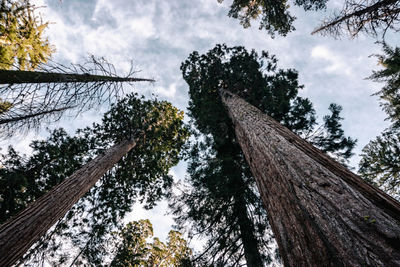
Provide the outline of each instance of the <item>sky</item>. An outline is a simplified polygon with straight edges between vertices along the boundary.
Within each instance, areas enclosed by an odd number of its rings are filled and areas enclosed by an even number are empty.
[[[185,110],[188,100],[188,87],[182,78],[179,66],[193,50],[204,53],[219,43],[225,43],[229,46],[241,45],[259,52],[264,50],[277,56],[280,68],[293,68],[299,71],[299,80],[305,86],[300,95],[309,98],[314,104],[319,120],[328,112],[328,105],[333,102],[342,105],[343,126],[346,134],[358,139],[355,155],[350,162],[353,167],[357,167],[361,150],[369,141],[378,135],[390,124],[384,120],[385,115],[380,108],[377,97],[370,95],[380,89],[382,85],[365,79],[375,70],[379,69],[376,58],[369,55],[381,53],[381,48],[372,37],[362,36],[353,40],[344,38],[341,40],[310,34],[323,18],[342,6],[342,1],[329,1],[327,12],[305,12],[298,8],[290,8],[297,18],[295,23],[296,31],[289,33],[287,37],[278,36],[273,39],[264,31],[258,30],[258,22],[254,22],[251,28],[244,29],[237,20],[227,16],[231,0],[226,0],[221,4],[214,0],[185,1],[181,0],[158,1],[150,0],[87,0],[83,1],[75,0],[34,0],[36,6],[43,6],[39,11],[45,21],[51,22],[46,33],[50,42],[57,48],[52,60],[63,63],[79,63],[90,55],[104,57],[116,66],[118,72],[122,74],[128,72],[132,61],[138,77],[153,78],[157,81],[153,84],[139,83],[130,89],[149,97],[152,93],[157,94],[159,98],[170,101],[180,109]],[[174,220],[169,216],[164,216],[167,206],[165,202],[149,213],[136,206],[128,219],[150,218],[153,224],[155,235],[164,240]],[[100,111],[90,111],[73,120],[65,120],[52,127],[63,127],[72,134],[77,128],[81,128],[101,118]],[[12,142],[21,152],[29,153],[29,140],[46,137],[46,130],[14,138]],[[177,179],[183,179],[185,175],[185,164],[180,164],[170,171]],[[8,145],[3,142],[0,146]]]

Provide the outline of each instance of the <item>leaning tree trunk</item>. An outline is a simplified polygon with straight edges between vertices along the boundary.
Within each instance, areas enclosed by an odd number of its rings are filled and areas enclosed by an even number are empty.
[[[106,150],[104,154],[98,156],[55,187],[24,210],[15,217],[4,224],[0,228],[0,266],[10,266],[16,262],[40,237],[46,233],[49,228],[61,218],[65,215],[68,210],[87,192],[91,189],[96,182],[115,164],[136,145],[136,139],[132,138],[124,141]]]
[[[221,91],[221,98],[234,124],[236,136],[257,183],[264,205],[267,210],[272,228],[277,240],[283,261],[286,266],[400,266],[400,204],[386,194],[370,185],[338,163],[242,99],[226,91]]]

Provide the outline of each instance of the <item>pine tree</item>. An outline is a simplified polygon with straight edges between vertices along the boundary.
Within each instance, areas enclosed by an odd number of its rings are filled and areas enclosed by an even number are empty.
[[[171,230],[168,235],[168,239],[166,244],[161,242],[156,236],[151,244],[147,240],[153,237],[153,230],[152,225],[149,220],[140,220],[128,223],[118,234],[122,240],[117,243],[117,252],[110,265],[114,267],[121,266],[174,266],[187,266],[191,253],[191,249],[188,247],[187,242],[178,231]]]
[[[35,69],[41,64],[46,62],[50,57],[54,50],[49,43],[47,38],[43,37],[44,30],[48,27],[48,22],[43,23],[41,19],[35,12],[36,7],[27,0],[0,0],[0,69],[11,69],[15,67],[20,70],[31,70]]]
[[[353,38],[357,36],[362,32],[376,37],[380,34],[384,38],[388,28],[396,32],[400,29],[398,26],[400,19],[400,3],[396,0],[361,0],[363,1],[346,0],[343,9],[338,14],[334,14],[331,19],[327,19],[316,29],[311,33],[314,34],[319,33],[325,35],[331,35],[335,37],[339,37],[346,34]]]
[[[396,128],[390,128],[382,133],[382,135],[371,141],[363,148],[359,165],[359,172],[361,176],[369,182],[380,187],[383,190],[398,200],[400,199],[400,131]]]
[[[235,136],[234,126],[222,107],[218,94],[219,87],[231,89],[297,133],[307,138],[326,152],[344,161],[350,156],[356,140],[345,137],[340,124],[340,106],[331,105],[332,115],[324,116],[324,124],[317,127],[314,108],[308,99],[297,96],[298,90],[302,88],[297,79],[298,75],[294,69],[284,70],[277,68],[277,59],[265,52],[259,57],[255,51],[248,52],[242,47],[229,48],[224,45],[218,45],[203,56],[194,51],[182,65],[183,76],[189,86],[190,101],[189,110],[193,125],[199,131],[188,154],[189,160],[188,172],[193,190],[188,190],[178,197],[173,205],[178,223],[184,227],[185,223],[192,225],[193,234],[200,234],[210,237],[208,244],[203,254],[198,256],[203,265],[240,265],[245,258],[248,266],[260,266],[271,261],[272,249],[270,230],[266,213],[262,205],[260,196],[255,187],[255,181],[245,160]],[[178,203],[182,200],[183,204]]]
[[[186,131],[182,126],[182,115],[167,102],[143,102],[132,95],[113,107],[110,112],[106,113],[102,125],[95,125],[92,130],[94,135],[103,142],[103,147],[97,156],[41,197],[11,220],[2,225],[0,229],[1,255],[0,261],[2,266],[8,266],[20,258],[34,242],[38,240],[57,220],[61,219],[65,214],[85,193],[89,191],[100,178],[110,172],[124,183],[135,177],[130,169],[143,167],[140,161],[147,157],[137,159],[134,154],[129,151],[140,143],[139,149],[149,154],[151,165],[144,164],[144,172],[149,171],[153,172],[142,180],[132,181],[136,186],[156,191],[142,193],[155,200],[162,196],[162,189],[172,183],[166,174],[170,166],[176,164],[180,148],[186,136]],[[113,186],[118,186],[118,183],[105,188],[105,192],[113,190]],[[100,190],[99,198],[104,197]],[[102,215],[93,214],[92,218]],[[25,224],[22,231],[19,227]],[[158,177],[160,180],[150,180]],[[106,224],[100,234],[106,229]],[[109,143],[109,148],[104,147]],[[98,207],[92,207],[94,211]],[[73,215],[67,213],[67,217]],[[162,178],[167,179],[164,183]]]
[[[395,127],[400,127],[400,48],[398,47],[393,48],[383,42],[383,55],[377,55],[379,62],[383,67],[383,69],[378,71],[374,71],[372,75],[368,78],[374,81],[379,82],[385,83],[382,89],[376,93],[382,100],[381,104],[384,110],[388,115],[388,119],[390,119]]]
[[[269,0],[233,0],[228,15],[229,16],[240,20],[240,24],[246,28],[250,26],[252,20],[256,20],[260,18],[259,30],[265,29],[273,38],[276,32],[277,33],[284,36],[295,29],[293,25],[295,18],[296,17],[289,13],[289,5],[286,0],[275,1]],[[327,0],[294,0],[293,5],[301,6],[307,11],[324,9],[326,5]],[[217,0],[221,3],[224,0]]]
[[[84,64],[74,64],[67,66],[54,63],[41,66],[40,71],[0,70],[0,90],[0,94],[4,100],[11,104],[8,111],[0,115],[0,127],[2,135],[6,135],[10,136],[16,132],[26,131],[32,129],[39,129],[42,124],[46,122],[48,123],[58,121],[67,111],[71,115],[77,115],[92,108],[97,107],[105,103],[111,103],[121,97],[123,90],[123,83],[130,83],[142,81],[151,82],[155,80],[148,79],[134,78],[132,69],[127,75],[123,77],[117,75],[114,66],[103,59],[97,59],[93,56]]]
[[[383,42],[384,55],[378,55],[379,62],[384,68],[379,71],[375,71],[369,78],[375,81],[385,83],[384,87],[376,93],[382,100],[381,105],[388,116],[388,118],[393,124],[374,140],[370,141],[363,149],[361,154],[362,158],[359,164],[359,172],[361,176],[369,182],[379,187],[397,199],[400,199],[400,193],[399,189],[400,179],[399,137],[400,121],[400,48],[392,48]]]

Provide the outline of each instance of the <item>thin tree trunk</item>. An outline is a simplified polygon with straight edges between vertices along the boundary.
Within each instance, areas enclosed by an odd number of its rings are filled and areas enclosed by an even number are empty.
[[[398,0],[384,0],[376,3],[370,6],[365,7],[364,9],[358,10],[352,13],[348,14],[347,14],[332,21],[323,25],[320,27],[314,30],[311,34],[315,34],[319,32],[335,26],[353,17],[360,17],[365,14],[375,12],[379,10],[380,8],[391,5],[391,4],[395,4]],[[400,11],[397,9],[390,11],[390,14],[385,14],[385,16],[396,14]],[[374,17],[371,19],[378,19],[382,17],[377,16],[379,17]]]
[[[234,196],[235,201],[234,206],[235,212],[237,217],[241,235],[242,245],[243,243],[244,252],[246,263],[248,267],[262,267],[263,265],[261,257],[259,250],[258,243],[254,234],[254,225],[248,216],[245,201],[242,193]]]
[[[29,206],[15,217],[4,224],[0,228],[0,266],[5,267],[13,264],[43,235],[50,229],[52,225],[65,215],[68,210],[87,192],[91,189],[96,182],[115,164],[136,145],[136,139],[132,138],[124,141],[106,150],[104,154],[98,156],[55,187],[50,191]]]
[[[122,77],[104,76],[100,75],[84,74],[54,73],[50,72],[26,71],[14,70],[0,70],[0,84],[11,84],[18,83],[16,84],[29,83],[60,83],[83,82],[102,82],[100,81],[109,82],[134,82],[141,81],[154,82],[154,80],[150,79]]]
[[[36,113],[26,114],[28,115],[23,115],[11,116],[11,118],[4,119],[0,119],[0,125],[9,123],[13,123],[18,122],[20,121],[34,118],[47,115],[50,114],[59,112],[63,112],[69,109],[74,108],[74,106],[65,106],[67,107],[56,108],[48,110],[41,111]]]
[[[254,107],[238,97],[226,91],[221,91],[221,98],[233,122],[237,139],[255,178],[274,233],[277,240],[283,261],[286,266],[400,266],[400,204],[378,189],[370,185],[338,163]]]

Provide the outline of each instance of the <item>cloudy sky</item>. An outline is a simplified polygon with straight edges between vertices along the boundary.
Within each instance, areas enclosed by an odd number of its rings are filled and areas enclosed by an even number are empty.
[[[204,53],[218,43],[225,43],[229,46],[242,45],[248,49],[265,50],[277,56],[281,68],[294,68],[298,70],[301,83],[306,86],[301,95],[310,98],[314,105],[320,120],[327,113],[329,104],[333,102],[343,105],[344,128],[346,134],[359,140],[355,153],[359,154],[363,146],[380,133],[389,124],[384,121],[385,114],[380,109],[377,98],[370,96],[382,86],[365,79],[373,70],[378,68],[376,58],[369,56],[380,52],[380,47],[372,38],[361,36],[355,40],[336,40],[330,37],[313,36],[309,34],[331,10],[341,7],[341,2],[330,1],[328,12],[306,13],[297,7],[291,10],[298,18],[295,23],[296,30],[285,37],[277,37],[273,40],[264,32],[258,30],[258,22],[251,28],[245,29],[235,20],[226,16],[231,0],[226,0],[222,5],[215,0],[184,1],[180,0],[159,1],[143,0],[130,1],[126,0],[66,0],[62,1],[48,0],[37,0],[33,3],[46,8],[40,9],[43,19],[51,22],[47,31],[50,42],[57,48],[53,58],[56,62],[79,63],[89,55],[103,56],[113,63],[121,74],[126,73],[132,60],[136,70],[141,70],[138,76],[157,79],[155,84],[136,84],[135,90],[148,96],[152,93],[158,94],[160,98],[168,100],[181,109],[185,109],[188,98],[188,88],[180,75],[180,64],[194,50]],[[150,215],[139,209],[135,209],[132,219],[152,217],[156,235],[164,238],[172,222],[171,218],[162,216],[167,205],[163,204]],[[99,112],[94,111],[86,113],[77,119],[58,124],[71,132],[100,118]],[[19,150],[29,152],[27,145],[31,138],[44,138],[45,131],[14,140]],[[172,170],[176,177],[183,178],[185,174],[183,164]],[[359,157],[355,156],[350,163],[356,167]]]

